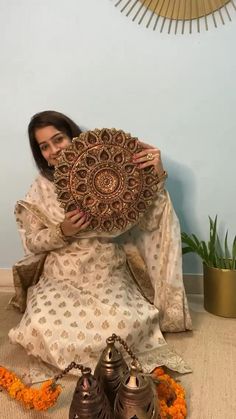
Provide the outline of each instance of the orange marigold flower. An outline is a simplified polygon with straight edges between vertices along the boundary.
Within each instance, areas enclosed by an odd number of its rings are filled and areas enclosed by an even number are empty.
[[[152,374],[156,383],[157,394],[159,399],[160,419],[185,419],[187,415],[187,409],[185,397],[185,392],[182,386],[167,374],[165,372],[163,368],[156,368]]]
[[[53,380],[49,380],[43,383],[39,389],[32,388],[24,385],[16,375],[0,365],[0,386],[6,389],[11,397],[23,403],[27,409],[46,410],[51,407],[55,404],[61,392],[61,386],[57,385]]]
[[[152,374],[154,377],[158,377],[164,375],[165,373],[163,368],[159,367],[155,369]]]

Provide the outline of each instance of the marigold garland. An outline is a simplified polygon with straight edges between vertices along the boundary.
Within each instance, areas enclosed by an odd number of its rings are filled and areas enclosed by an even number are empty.
[[[28,409],[42,410],[46,410],[51,407],[55,404],[61,392],[61,386],[56,384],[53,380],[48,380],[43,383],[39,389],[29,387],[22,383],[22,381],[12,372],[3,367],[0,366],[0,386],[4,388],[9,394],[13,398],[19,401]]]
[[[157,393],[159,401],[160,415],[161,419],[185,419],[187,415],[187,407],[185,397],[185,391],[182,386],[167,374],[165,372],[163,368],[159,367],[154,370],[152,375],[157,385]]]
[[[56,384],[54,380],[48,380],[43,383],[39,389],[32,388],[27,386],[12,372],[3,367],[0,366],[0,387],[3,387],[9,394],[13,398],[21,402],[27,409],[46,410],[51,407],[54,406],[61,392],[61,386]],[[157,386],[157,393],[159,401],[160,415],[160,419],[185,419],[187,415],[187,409],[185,397],[185,392],[182,386],[167,374],[165,372],[163,368],[160,367],[155,369],[152,375]]]

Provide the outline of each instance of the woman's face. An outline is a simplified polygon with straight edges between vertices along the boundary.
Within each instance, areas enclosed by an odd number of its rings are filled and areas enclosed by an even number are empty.
[[[48,163],[49,166],[54,166],[58,163],[58,158],[62,150],[68,147],[71,143],[71,139],[64,133],[60,131],[56,128],[51,125],[46,127],[35,129],[35,137],[40,149],[43,156]]]

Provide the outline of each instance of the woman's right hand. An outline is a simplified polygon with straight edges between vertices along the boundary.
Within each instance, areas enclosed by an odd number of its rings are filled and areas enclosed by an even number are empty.
[[[89,215],[83,212],[78,209],[74,210],[66,213],[65,216],[64,220],[60,225],[62,232],[66,237],[70,237],[75,235],[81,231],[81,230],[85,230],[89,225],[90,224]]]

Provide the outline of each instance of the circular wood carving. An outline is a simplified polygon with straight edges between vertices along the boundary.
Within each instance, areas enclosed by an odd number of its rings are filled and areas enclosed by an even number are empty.
[[[79,137],[73,139],[72,144],[62,152],[58,164],[55,169],[54,181],[58,199],[66,212],[73,210],[77,208],[91,215],[91,221],[89,229],[108,232],[115,230],[124,230],[138,221],[152,203],[157,187],[158,178],[152,166],[141,170],[132,162],[132,155],[143,149],[138,139],[120,130],[110,129],[95,130],[82,133]]]

